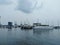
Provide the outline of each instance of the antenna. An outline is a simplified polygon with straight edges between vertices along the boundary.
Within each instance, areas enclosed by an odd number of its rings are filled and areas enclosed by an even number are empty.
[[[59,20],[57,22],[59,27]]]

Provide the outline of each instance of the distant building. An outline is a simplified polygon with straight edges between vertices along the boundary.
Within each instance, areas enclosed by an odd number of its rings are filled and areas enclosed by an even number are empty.
[[[12,22],[8,22],[8,26],[12,26]]]
[[[13,25],[13,23],[12,22],[8,22],[8,28],[11,29]]]

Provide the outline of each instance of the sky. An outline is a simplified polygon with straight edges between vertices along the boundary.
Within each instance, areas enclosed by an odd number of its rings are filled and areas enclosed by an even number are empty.
[[[8,24],[9,21],[14,22],[12,23],[17,22],[17,24],[24,23],[22,24],[27,23],[31,24],[35,22],[39,22],[43,24],[55,25],[59,25],[57,24],[60,23],[60,0],[0,0],[0,15],[1,17],[0,21],[1,19],[1,24]]]

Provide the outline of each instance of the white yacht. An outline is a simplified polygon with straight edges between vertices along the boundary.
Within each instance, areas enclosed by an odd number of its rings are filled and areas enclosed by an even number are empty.
[[[50,26],[36,26],[32,28],[35,30],[52,30],[54,28]]]
[[[46,25],[36,25],[39,23],[35,23],[37,24],[32,28],[35,30],[52,30],[54,28],[52,26]]]

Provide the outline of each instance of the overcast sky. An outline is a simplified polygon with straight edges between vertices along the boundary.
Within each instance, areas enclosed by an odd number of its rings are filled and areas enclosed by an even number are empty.
[[[23,23],[29,23],[38,22],[36,21],[41,22],[43,24],[49,24],[54,25],[58,25],[59,22],[60,24],[60,0],[0,0],[0,9],[1,23],[3,24],[7,24],[8,21],[16,22],[15,21],[19,24],[22,22]],[[38,20],[39,20],[40,21],[38,21]]]

